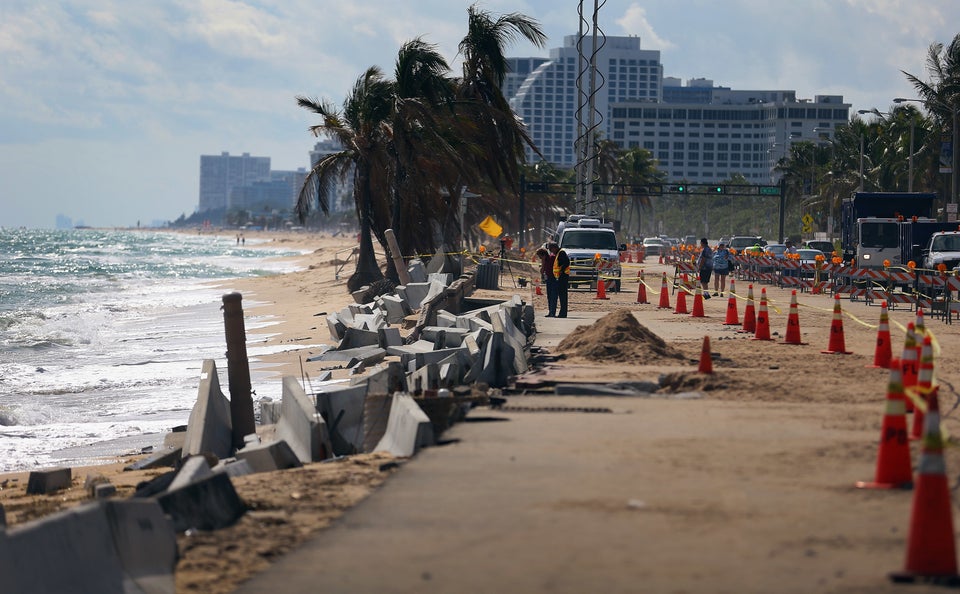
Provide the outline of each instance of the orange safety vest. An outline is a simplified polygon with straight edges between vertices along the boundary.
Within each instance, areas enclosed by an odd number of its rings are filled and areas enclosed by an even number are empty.
[[[560,249],[557,253],[554,259],[553,268],[553,272],[554,278],[559,279],[561,274],[565,274],[569,275],[570,269],[569,258],[566,258],[568,264],[563,268],[560,267],[560,254],[562,253],[566,256],[564,249]]]

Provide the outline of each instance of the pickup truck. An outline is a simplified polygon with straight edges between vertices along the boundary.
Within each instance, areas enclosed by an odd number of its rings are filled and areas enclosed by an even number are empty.
[[[935,232],[930,238],[923,250],[923,269],[935,270],[939,264],[944,264],[947,270],[951,270],[957,267],[960,262],[960,231]]]
[[[585,284],[595,287],[598,273],[604,277],[611,291],[619,292],[621,287],[621,275],[620,252],[626,250],[626,245],[618,243],[616,233],[612,226],[595,218],[588,218],[581,215],[572,215],[559,224],[557,232],[559,247],[565,250],[571,262],[570,284],[575,287]],[[597,253],[601,258],[599,264],[595,260]]]

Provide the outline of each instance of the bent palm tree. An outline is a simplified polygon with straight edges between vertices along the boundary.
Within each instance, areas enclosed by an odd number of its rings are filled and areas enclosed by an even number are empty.
[[[356,270],[346,283],[350,292],[384,278],[376,260],[372,239],[372,229],[385,229],[389,221],[390,174],[392,165],[388,152],[392,91],[391,84],[384,80],[380,69],[372,66],[356,82],[351,92],[345,100],[341,112],[328,102],[297,96],[298,105],[321,116],[322,123],[309,127],[309,131],[316,136],[324,135],[338,142],[343,150],[325,157],[316,163],[309,173],[299,194],[295,210],[302,222],[315,202],[326,214],[329,209],[326,199],[327,189],[353,171],[354,197],[360,229],[360,243]]]

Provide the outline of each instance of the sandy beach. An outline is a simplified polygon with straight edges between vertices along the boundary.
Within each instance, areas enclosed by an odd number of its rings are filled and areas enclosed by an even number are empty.
[[[386,507],[403,490],[407,475],[448,472],[452,464],[471,464],[490,472],[489,481],[508,493],[521,488],[531,507],[508,501],[485,525],[516,524],[526,528],[511,532],[506,525],[494,545],[515,552],[514,564],[499,569],[525,576],[515,591],[584,591],[586,568],[563,585],[529,577],[562,570],[539,555],[537,547],[577,535],[596,548],[595,561],[604,555],[602,584],[612,591],[631,591],[641,575],[655,592],[861,592],[894,591],[885,574],[903,565],[912,491],[860,490],[853,484],[874,478],[889,372],[873,368],[880,305],[842,300],[845,354],[825,354],[834,322],[834,301],[829,295],[798,295],[801,345],[784,344],[791,291],[767,285],[754,287],[756,299],[766,287],[772,341],[761,341],[724,321],[728,298],[705,300],[703,319],[656,308],[661,274],[673,268],[651,262],[642,264],[651,304],[638,305],[635,280],[603,301],[590,292],[572,292],[569,319],[544,319],[546,299],[504,275],[500,289],[484,295],[507,298],[516,293],[534,306],[538,319],[537,347],[562,358],[523,378],[526,391],[509,395],[503,410],[476,409],[471,415],[503,418],[511,423],[467,423],[449,431],[455,443],[403,462],[374,453],[282,472],[235,478],[236,489],[252,509],[236,526],[221,531],[178,536],[177,592],[229,592],[311,538],[323,542],[323,528],[375,491],[367,508]],[[352,249],[351,241],[322,235],[277,233],[262,236],[304,252],[301,272],[230,282],[222,290],[243,293],[246,318],[276,322],[250,339],[290,349],[251,361],[252,369],[309,380],[322,371],[318,363],[305,363],[317,345],[331,342],[323,314],[339,310],[352,300],[344,288],[352,263],[337,277],[338,264]],[[74,487],[54,497],[26,497],[25,474],[0,477],[0,498],[11,526],[85,500],[83,478],[89,473],[105,473],[118,487],[120,497],[160,471],[120,472],[120,465],[74,469]],[[960,337],[944,320],[926,320],[937,345],[936,372],[946,433],[960,433],[956,416]],[[658,381],[667,387],[656,398],[558,397],[537,389],[538,382],[633,382]],[[526,472],[502,474],[489,456],[507,456],[519,429],[524,442],[542,440],[539,462]],[[455,563],[461,591],[489,591],[497,581],[483,564]],[[903,346],[903,328],[917,313],[901,308],[889,311],[895,355]],[[714,374],[696,373],[705,335],[710,337]],[[626,310],[644,330],[609,324],[609,314]],[[960,473],[955,448],[947,448],[946,462],[951,484]],[[739,315],[743,315],[747,282],[737,282]],[[434,550],[416,540],[409,549],[425,555]],[[498,444],[485,455],[477,445],[487,438]],[[448,582],[437,582],[418,591],[443,591]],[[654,336],[663,340],[670,352],[653,349]],[[634,279],[641,265],[626,268],[625,278]],[[914,465],[919,457],[919,442],[911,442]],[[670,395],[686,392],[698,398],[671,399]],[[540,476],[544,464],[561,472]],[[347,541],[338,522],[331,533]],[[621,529],[627,523],[636,539],[631,541]],[[452,528],[448,539],[470,536]],[[608,408],[612,414],[600,415],[585,409]],[[370,562],[388,562],[372,550]],[[550,415],[550,407],[571,411]],[[600,326],[604,336],[590,336]]]

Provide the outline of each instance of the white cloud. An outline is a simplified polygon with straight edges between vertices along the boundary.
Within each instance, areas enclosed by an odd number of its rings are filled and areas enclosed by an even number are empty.
[[[635,3],[630,5],[622,16],[614,20],[623,30],[626,34],[633,35],[639,35],[641,40],[641,47],[645,49],[661,50],[669,50],[675,48],[675,44],[657,34],[653,27],[647,19],[646,9]]]

